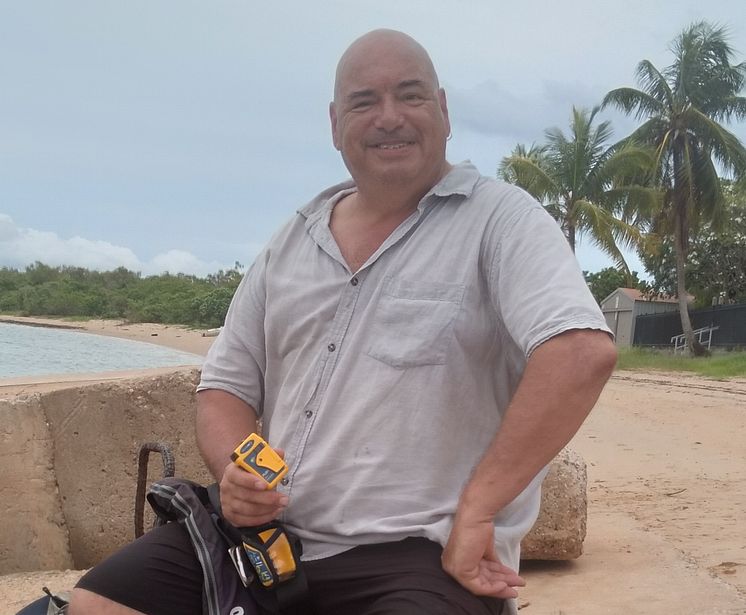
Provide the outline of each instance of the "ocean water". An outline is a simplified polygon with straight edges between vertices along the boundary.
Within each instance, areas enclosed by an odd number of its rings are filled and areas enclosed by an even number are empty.
[[[198,355],[171,349],[148,343],[108,337],[76,331],[0,323],[0,378],[12,378],[22,376],[40,376],[48,374],[88,373],[201,364],[203,358]]]

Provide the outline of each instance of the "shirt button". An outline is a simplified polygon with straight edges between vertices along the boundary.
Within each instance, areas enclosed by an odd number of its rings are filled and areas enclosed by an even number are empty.
[[[286,477],[285,477],[280,481],[283,486],[286,486],[289,482],[288,478]]]
[[[336,347],[334,343],[330,343],[328,346],[328,351],[330,352],[334,352],[336,349]]]
[[[350,281],[351,285],[353,286],[357,286],[359,282],[358,278],[357,277],[353,277]]]
[[[306,418],[311,418],[313,414],[313,412],[309,410],[310,411],[306,411],[305,416],[306,414]]]

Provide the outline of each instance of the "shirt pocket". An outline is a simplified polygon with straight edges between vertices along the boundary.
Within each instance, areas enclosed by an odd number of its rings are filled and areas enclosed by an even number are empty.
[[[389,277],[384,280],[370,333],[371,342],[367,350],[368,355],[395,368],[405,368],[428,365],[440,365],[445,363],[448,350],[454,335],[454,324],[459,311],[464,293],[464,285],[433,281],[418,281]]]

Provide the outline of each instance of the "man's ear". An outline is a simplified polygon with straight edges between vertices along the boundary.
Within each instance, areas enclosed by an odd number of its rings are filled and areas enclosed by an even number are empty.
[[[440,88],[438,92],[439,104],[444,118],[445,126],[447,131],[447,135],[450,136],[451,132],[450,120],[449,117],[447,103],[446,94],[444,89]]]
[[[332,136],[334,147],[339,151],[341,151],[341,145],[338,141],[337,126],[337,115],[335,103],[332,101],[329,105],[329,112],[331,127]]]

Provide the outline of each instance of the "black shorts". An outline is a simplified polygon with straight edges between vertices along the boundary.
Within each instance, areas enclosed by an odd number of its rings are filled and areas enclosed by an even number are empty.
[[[286,615],[500,615],[504,600],[474,596],[443,571],[440,559],[442,550],[439,545],[423,538],[411,538],[399,542],[361,546],[326,559],[304,562],[303,566],[308,580],[309,594],[307,603],[290,611],[283,611]],[[77,586],[149,615],[202,615],[202,571],[187,535],[177,523],[170,523],[152,530],[114,554],[83,576]]]

